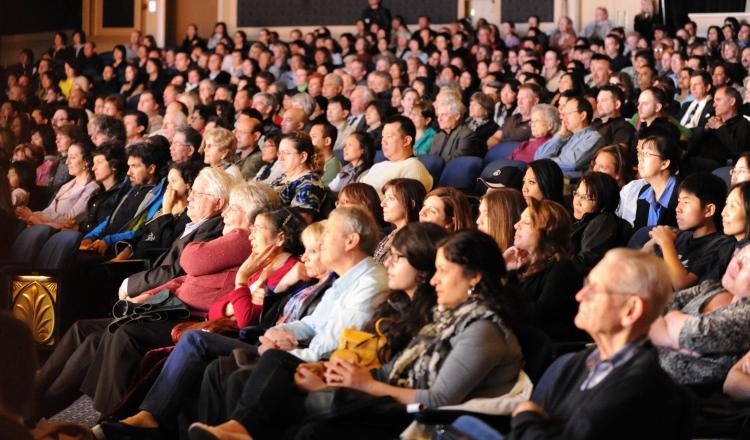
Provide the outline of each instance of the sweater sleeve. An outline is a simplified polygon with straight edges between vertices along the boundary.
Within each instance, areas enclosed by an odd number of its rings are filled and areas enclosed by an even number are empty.
[[[180,256],[180,264],[187,274],[194,276],[198,276],[220,272],[236,266],[249,256],[251,251],[251,244],[248,238],[249,231],[245,229],[235,229],[227,234],[213,240],[202,242],[193,242],[187,245]]]
[[[241,286],[232,291],[229,295],[229,301],[233,305],[234,315],[239,328],[243,328],[247,326],[256,324],[260,321],[260,317],[263,309],[262,305],[257,305],[253,303],[250,291],[247,286]]]
[[[485,379],[488,374],[506,354],[509,349],[508,341],[504,339],[496,325],[488,321],[480,320],[471,324],[452,340],[452,349],[441,367],[434,384],[428,389],[416,389],[416,401],[432,408],[462,403],[471,392]]]
[[[679,346],[698,353],[715,355],[722,354],[732,354],[746,351],[748,347],[747,335],[750,330],[750,300],[743,299],[719,309],[711,313],[688,317],[679,333]]]

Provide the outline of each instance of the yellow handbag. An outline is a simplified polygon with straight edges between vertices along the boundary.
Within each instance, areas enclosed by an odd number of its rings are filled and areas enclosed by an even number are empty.
[[[381,363],[378,355],[381,349],[387,345],[387,339],[380,329],[381,322],[391,318],[380,318],[375,325],[376,334],[374,334],[350,328],[345,329],[340,336],[338,348],[331,356],[331,359],[337,358],[354,362],[371,369],[380,367]]]

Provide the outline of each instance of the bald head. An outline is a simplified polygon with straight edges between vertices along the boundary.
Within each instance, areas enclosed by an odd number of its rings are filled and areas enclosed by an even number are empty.
[[[306,121],[307,117],[303,109],[297,108],[290,108],[284,112],[281,123],[281,130],[282,134],[286,134],[294,132],[303,130],[305,121]]]

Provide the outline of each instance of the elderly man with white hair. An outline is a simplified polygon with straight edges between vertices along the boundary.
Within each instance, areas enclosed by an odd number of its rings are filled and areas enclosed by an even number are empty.
[[[104,358],[96,355],[98,348],[116,333],[107,330],[112,318],[77,321],[64,335],[40,373],[44,377],[54,379],[48,381],[49,386],[39,390],[39,397],[44,409],[34,417],[49,416],[73,403],[83,392],[95,398],[95,407],[100,410],[111,410],[113,405],[123,397],[128,380],[116,393],[111,387],[105,391],[100,392],[97,382],[102,375],[114,376],[115,372],[110,364],[104,365]],[[228,204],[230,190],[234,180],[223,171],[213,168],[204,168],[195,180],[188,199],[188,215],[191,221],[180,238],[175,241],[171,248],[157,259],[151,269],[132,275],[124,281],[120,289],[120,298],[134,298],[147,291],[160,286],[186,273],[180,264],[180,257],[189,243],[214,240],[222,235],[224,224],[221,214]],[[132,347],[145,347],[135,342]],[[153,332],[145,337],[155,336]],[[136,359],[134,369],[138,363]]]
[[[457,157],[464,156],[483,156],[486,151],[482,144],[476,136],[475,132],[465,124],[461,123],[466,109],[461,101],[448,95],[438,100],[436,107],[438,123],[441,131],[434,137],[430,151],[430,154],[437,155],[443,158],[446,162]]]
[[[635,250],[613,249],[590,271],[583,288],[575,295],[580,307],[574,321],[576,326],[590,334],[597,346],[562,358],[552,365],[541,382],[541,389],[533,399],[519,404],[512,415],[510,439],[552,438],[608,439],[615,438],[656,438],[661,439],[682,438],[683,425],[690,422],[683,396],[678,387],[660,366],[658,354],[648,337],[650,328],[670,299],[672,288],[667,267],[661,258]]]

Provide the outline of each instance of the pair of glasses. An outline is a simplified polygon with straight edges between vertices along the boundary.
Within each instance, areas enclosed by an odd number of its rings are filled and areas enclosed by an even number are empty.
[[[582,193],[576,191],[576,192],[573,193],[573,197],[576,198],[589,202],[595,202],[595,198],[588,194]]]

